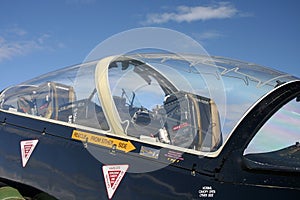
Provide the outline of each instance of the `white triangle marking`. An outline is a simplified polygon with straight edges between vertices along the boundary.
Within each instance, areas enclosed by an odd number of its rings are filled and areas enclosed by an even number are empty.
[[[21,150],[22,166],[25,167],[30,157],[36,146],[38,142],[38,140],[25,140],[27,141],[22,141],[20,142]]]
[[[111,199],[119,185],[128,169],[129,165],[104,165],[102,168],[103,173],[106,187],[109,200],[110,199]]]

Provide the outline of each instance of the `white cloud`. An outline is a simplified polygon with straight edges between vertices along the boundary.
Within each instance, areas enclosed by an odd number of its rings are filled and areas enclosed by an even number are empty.
[[[40,44],[44,44],[51,36],[48,34],[44,34],[42,35],[38,38],[37,39],[38,43]]]
[[[26,32],[24,29],[22,29],[15,25],[13,25],[13,26],[5,31],[6,32],[10,34],[16,35],[19,36],[23,36],[27,34],[27,30]]]
[[[224,36],[224,35],[216,31],[206,31],[201,33],[195,34],[193,34],[195,37],[197,39],[201,41],[201,40],[214,39],[219,38]]]
[[[166,23],[170,21],[181,22],[185,22],[202,21],[214,19],[221,19],[230,18],[234,16],[238,13],[238,10],[232,5],[228,3],[219,3],[215,5],[209,6],[194,6],[196,7],[181,6],[177,7],[175,12],[171,12],[159,13],[148,14],[146,19],[145,24],[159,24]]]
[[[34,50],[42,48],[41,47],[37,42],[32,40],[8,41],[4,38],[0,36],[0,62],[7,60],[19,55],[24,55]]]
[[[46,50],[50,50],[59,48],[63,48],[66,46],[62,43],[60,43],[51,41],[51,35],[46,33],[38,36],[31,35],[27,31],[20,28],[16,26],[11,27],[13,28],[9,28],[5,30],[0,31],[0,62],[12,59],[18,56],[21,56],[29,54],[36,51]]]

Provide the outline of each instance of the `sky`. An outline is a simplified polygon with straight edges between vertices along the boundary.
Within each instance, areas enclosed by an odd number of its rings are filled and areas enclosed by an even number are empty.
[[[156,0],[147,1],[137,0],[120,1],[112,0],[108,1],[86,0],[29,0],[25,1],[9,0],[0,0],[0,67],[1,71],[0,90],[30,79],[42,74],[68,66],[81,63],[86,57],[98,44],[116,34],[132,29],[146,27],[160,27],[177,31],[189,36],[201,44],[210,55],[221,56],[254,63],[276,69],[300,77],[300,38],[300,1],[294,0],[256,0],[246,1],[236,0],[228,1],[192,0],[188,1],[166,0],[162,1]]]

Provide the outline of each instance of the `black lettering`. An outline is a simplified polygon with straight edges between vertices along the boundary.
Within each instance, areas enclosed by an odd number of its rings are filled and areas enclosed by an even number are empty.
[[[85,140],[87,136],[85,134],[77,132],[74,133],[75,137],[80,139]]]
[[[102,138],[101,142],[103,145],[112,146],[113,145],[113,141],[110,140],[106,138]]]
[[[121,142],[120,142],[118,146],[119,148],[126,149],[127,145],[127,143]]]

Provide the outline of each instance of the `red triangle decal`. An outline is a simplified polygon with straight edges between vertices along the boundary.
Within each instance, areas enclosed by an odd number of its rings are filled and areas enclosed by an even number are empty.
[[[25,141],[21,141],[20,144],[21,150],[21,154],[22,166],[25,167],[27,163],[30,158],[30,157],[34,150],[38,142],[38,140],[27,140]]]
[[[106,187],[109,200],[110,199],[111,199],[118,187],[128,169],[129,165],[104,165],[102,168],[103,173]]]

